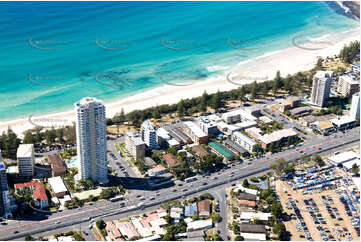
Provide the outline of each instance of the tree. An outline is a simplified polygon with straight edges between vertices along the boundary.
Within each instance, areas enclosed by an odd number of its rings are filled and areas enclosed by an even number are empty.
[[[217,213],[213,213],[211,214],[211,218],[213,222],[213,223],[217,223],[220,222],[221,218],[219,214]]]
[[[243,187],[247,188],[249,185],[248,179],[244,179],[242,185]]]
[[[319,154],[314,154],[312,157],[312,161],[316,162],[318,165],[319,166],[321,167],[325,165],[325,163],[322,159]]]
[[[161,117],[159,111],[158,106],[153,110],[152,117],[152,118],[157,119],[159,119]]]
[[[104,220],[101,219],[96,221],[96,225],[99,230],[101,230],[105,229],[106,225],[104,221]]]
[[[196,215],[192,216],[192,220],[194,221],[199,219],[199,215],[198,214],[194,214]]]
[[[257,82],[255,80],[252,84],[251,89],[251,96],[252,100],[255,100],[257,98],[258,94],[259,91]]]
[[[323,61],[324,61],[322,57],[319,57],[317,61],[316,68],[316,70],[323,70],[324,69],[323,66]]]
[[[271,214],[276,218],[280,218],[282,215],[283,211],[282,206],[279,202],[276,202],[272,204],[271,207]]]
[[[206,92],[205,90],[201,98],[200,105],[200,110],[204,112],[207,110],[207,104],[208,94]]]
[[[221,106],[221,98],[220,93],[221,92],[217,91],[218,92],[212,95],[211,104],[210,106],[214,109],[216,110],[220,108]]]
[[[285,225],[282,223],[276,223],[276,224],[273,228],[273,232],[278,235],[279,239],[282,241],[287,240],[287,233]]]
[[[355,176],[359,175],[360,168],[359,167],[355,162],[352,166],[352,172],[353,172]]]
[[[29,235],[28,234],[25,238],[25,241],[35,241],[37,240],[33,237]]]
[[[183,99],[180,99],[182,100],[178,103],[177,108],[178,117],[183,117],[183,116],[185,112],[184,103]]]
[[[240,235],[237,236],[233,239],[236,241],[244,241],[244,237],[243,237]]]
[[[278,70],[272,84],[273,84],[272,86],[272,90],[274,94],[276,94],[278,90],[281,86],[281,80],[280,71]]]

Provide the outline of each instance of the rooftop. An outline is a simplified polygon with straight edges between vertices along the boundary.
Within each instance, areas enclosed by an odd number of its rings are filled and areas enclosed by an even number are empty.
[[[208,154],[208,151],[203,148],[203,147],[199,145],[195,145],[191,147],[192,151],[194,151],[197,155],[202,156],[204,156]]]
[[[339,126],[346,124],[351,123],[355,121],[355,118],[354,118],[350,116],[344,115],[345,116],[340,116],[342,117],[332,119],[331,122],[336,125]]]
[[[240,132],[235,132],[231,135],[242,140],[249,144],[253,145],[257,144],[255,143],[257,142],[247,136],[243,134]]]
[[[186,125],[191,131],[195,135],[200,138],[200,137],[204,137],[208,135],[200,129],[194,122],[190,121],[186,121],[185,123],[184,121],[184,125]]]
[[[217,142],[210,142],[209,145],[210,146],[220,153],[227,158],[229,158],[233,157],[233,153],[230,151],[225,147]]]
[[[18,159],[20,156],[21,158],[24,157],[32,157],[33,155],[34,149],[34,145],[32,144],[20,144],[17,150],[17,155]]]
[[[180,162],[173,154],[168,153],[168,154],[163,155],[162,157],[168,165],[170,167],[176,167],[182,164]]]
[[[50,154],[49,156],[48,154],[48,159],[51,164],[53,170],[58,173],[61,172],[65,173],[66,171],[66,167],[64,162],[60,156],[61,155],[55,154]]]
[[[56,176],[48,179],[49,185],[50,185],[52,189],[55,194],[58,193],[67,192],[67,189],[61,177],[60,176]]]
[[[20,183],[14,184],[15,189],[23,189],[24,187],[28,187],[32,189],[33,189],[33,195],[34,199],[38,200],[47,201],[48,199],[48,197],[47,197],[44,185],[40,182],[33,180],[32,181],[23,183]]]

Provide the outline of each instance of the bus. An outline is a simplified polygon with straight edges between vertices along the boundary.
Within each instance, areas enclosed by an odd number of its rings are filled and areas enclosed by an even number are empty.
[[[116,196],[118,197],[111,198],[110,201],[112,202],[116,202],[124,199],[123,196]]]
[[[195,177],[190,177],[185,179],[184,181],[187,183],[189,183],[197,180],[197,177],[193,176]]]

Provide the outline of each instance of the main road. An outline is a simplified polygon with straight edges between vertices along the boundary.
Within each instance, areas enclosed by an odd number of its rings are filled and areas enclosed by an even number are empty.
[[[281,152],[261,157],[252,161],[252,163],[242,163],[232,167],[222,172],[217,172],[212,174],[208,177],[200,177],[198,180],[191,183],[185,183],[180,187],[165,188],[158,191],[139,191],[132,193],[126,197],[124,201],[116,202],[105,201],[86,206],[73,210],[67,210],[37,218],[34,215],[31,220],[25,220],[12,222],[7,225],[0,225],[0,240],[11,240],[23,238],[27,235],[33,235],[50,234],[61,231],[67,231],[81,226],[84,230],[89,224],[89,220],[103,217],[109,219],[123,217],[153,209],[163,202],[178,199],[183,199],[205,191],[214,191],[225,187],[237,180],[265,172],[269,170],[269,165],[281,158],[288,160],[293,160],[298,159],[305,154],[311,155],[317,153],[327,154],[359,143],[360,139],[359,133],[360,129],[358,127],[343,133],[339,132],[337,136],[317,137],[312,139],[308,139],[304,144],[300,145],[293,149],[289,149]],[[142,201],[137,197],[140,194],[146,199]],[[119,205],[125,202],[126,206],[122,207]]]

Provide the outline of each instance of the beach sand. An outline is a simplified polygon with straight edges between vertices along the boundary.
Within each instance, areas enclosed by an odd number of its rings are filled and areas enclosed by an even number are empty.
[[[181,99],[185,99],[200,96],[206,90],[209,94],[219,91],[225,91],[237,88],[244,84],[250,83],[256,80],[260,82],[267,79],[273,79],[277,70],[280,70],[282,76],[289,74],[293,74],[299,71],[304,71],[313,68],[319,56],[324,57],[337,55],[342,47],[352,41],[360,39],[360,28],[335,35],[328,35],[318,39],[319,42],[311,42],[303,45],[304,49],[299,46],[293,46],[289,48],[264,55],[251,60],[240,63],[232,68],[223,75],[214,76],[203,81],[199,81],[187,86],[164,85],[120,100],[115,102],[106,103],[106,112],[107,118],[111,118],[123,108],[126,113],[138,109],[143,109],[157,105],[177,103]],[[28,117],[11,121],[0,122],[0,133],[10,128],[21,137],[23,132],[29,129],[36,127],[35,125],[40,125],[48,127],[52,126],[57,127],[68,125],[75,121],[75,114],[72,107],[69,107],[70,111],[33,117]]]

